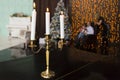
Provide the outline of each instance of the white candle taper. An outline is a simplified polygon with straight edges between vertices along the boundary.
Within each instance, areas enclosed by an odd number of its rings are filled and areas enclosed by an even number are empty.
[[[60,18],[60,38],[63,39],[64,37],[64,16],[63,11],[61,11]]]
[[[36,17],[37,13],[35,9],[35,5],[36,6],[34,2],[33,5],[34,8],[32,12],[32,16],[31,29],[31,40],[35,40],[35,36],[36,24]]]
[[[50,33],[50,13],[48,7],[46,13],[45,11],[45,16],[46,28],[46,35],[49,35]]]

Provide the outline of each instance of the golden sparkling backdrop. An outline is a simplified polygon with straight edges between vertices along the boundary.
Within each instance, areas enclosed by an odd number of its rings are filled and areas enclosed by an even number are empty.
[[[96,22],[99,16],[103,16],[107,22],[109,25],[110,23],[110,31],[111,35],[110,40],[111,41],[113,42],[116,38],[118,40],[119,36],[119,32],[120,28],[119,30],[120,25],[119,27],[120,23],[120,13],[119,15],[118,10],[119,0],[71,0],[71,4],[72,6],[71,10],[72,10],[71,14],[72,24],[71,31],[72,29],[72,36],[73,40],[74,38],[77,34],[79,31],[79,29],[83,24],[89,22],[87,21],[92,21]]]

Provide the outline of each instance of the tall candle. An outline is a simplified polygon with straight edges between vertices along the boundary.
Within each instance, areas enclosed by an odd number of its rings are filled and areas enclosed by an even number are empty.
[[[61,11],[60,18],[60,38],[63,39],[64,37],[64,16],[63,11]]]
[[[46,35],[49,35],[50,33],[50,13],[48,7],[46,13],[45,11],[45,16],[46,28]]]
[[[32,12],[32,17],[31,30],[31,40],[35,40],[35,36],[36,24],[36,13],[37,15],[35,8],[35,2],[33,5],[34,8]]]

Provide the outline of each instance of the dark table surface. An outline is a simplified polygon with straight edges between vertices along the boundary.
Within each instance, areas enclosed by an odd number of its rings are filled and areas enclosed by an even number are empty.
[[[55,77],[54,77],[50,79],[46,79],[49,80],[120,80],[120,65],[118,60],[116,63],[112,63],[96,62],[87,62],[81,61],[77,59],[76,60],[74,55],[73,57],[69,56],[72,54],[68,50],[73,48],[63,48],[63,50],[62,51],[58,50],[51,50],[50,55],[50,70],[52,70],[56,72]],[[45,56],[45,51],[43,48],[39,54],[31,55],[27,57],[14,60],[7,61],[3,62],[0,62],[0,80],[46,80],[40,76],[41,72],[45,70],[46,69]]]

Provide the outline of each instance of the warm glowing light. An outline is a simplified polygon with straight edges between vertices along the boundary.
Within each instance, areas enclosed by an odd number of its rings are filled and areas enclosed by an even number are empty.
[[[61,11],[60,14],[63,15],[63,11]]]
[[[33,7],[35,10],[36,6],[35,1],[33,4]]]
[[[46,11],[49,12],[49,8],[47,8]]]

